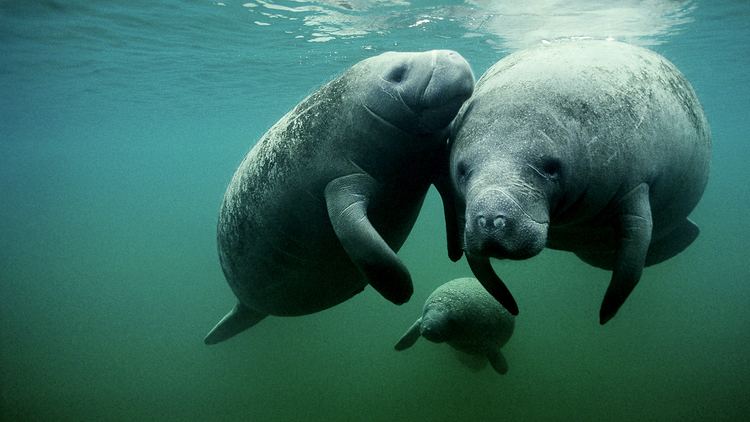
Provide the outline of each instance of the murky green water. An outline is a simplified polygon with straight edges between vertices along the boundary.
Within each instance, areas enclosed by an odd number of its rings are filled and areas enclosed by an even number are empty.
[[[615,8],[596,1],[533,1],[522,7],[499,1],[188,1],[160,2],[0,1],[0,420],[222,420],[281,421],[418,420],[745,420],[750,412],[750,272],[747,250],[750,180],[747,175],[750,92],[750,3],[743,1],[623,1]],[[202,343],[203,336],[234,302],[216,258],[215,226],[220,199],[238,162],[263,132],[307,94],[358,60],[389,50],[455,49],[468,59],[477,75],[509,52],[549,39],[571,36],[610,37],[647,46],[671,59],[693,83],[712,126],[714,149],[711,178],[705,196],[691,217],[703,230],[699,239],[681,255],[645,271],[640,285],[613,321],[601,328],[597,310],[610,275],[582,263],[570,253],[547,251],[528,261],[495,263],[521,306],[514,336],[503,350],[511,370],[502,378],[490,369],[475,373],[462,366],[447,347],[422,340],[405,352],[394,352],[393,345],[419,314],[424,300],[438,284],[470,273],[466,262],[450,263],[445,252],[441,204],[432,190],[416,226],[400,255],[412,272],[416,290],[411,302],[397,308],[370,289],[336,308],[301,318],[269,318],[241,336],[211,348]]]

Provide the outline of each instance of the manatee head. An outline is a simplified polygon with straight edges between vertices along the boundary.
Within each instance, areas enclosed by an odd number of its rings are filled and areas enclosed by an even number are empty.
[[[458,116],[453,128],[450,164],[450,173],[453,185],[463,212],[464,250],[469,255],[513,259],[526,259],[539,253],[546,245],[551,215],[563,192],[564,182],[568,174],[566,152],[550,137],[558,137],[559,133],[551,134],[543,116],[535,115],[535,111],[510,107],[495,107],[483,101],[473,99]]]
[[[455,325],[450,316],[450,313],[439,309],[427,309],[423,314],[420,326],[420,332],[421,336],[432,342],[439,343],[448,341],[452,338]]]
[[[387,124],[406,132],[419,135],[439,132],[447,128],[464,102],[471,96],[474,85],[474,78],[470,66],[460,54],[447,50],[433,50],[425,52],[389,52],[367,59],[360,63],[365,72],[361,102],[371,115]]]

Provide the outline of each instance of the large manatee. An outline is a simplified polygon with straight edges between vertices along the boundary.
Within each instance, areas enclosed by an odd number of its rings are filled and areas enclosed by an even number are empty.
[[[413,294],[410,276],[396,254],[412,228],[427,191],[434,180],[446,152],[447,128],[473,89],[474,79],[469,64],[457,53],[443,50],[418,53],[389,52],[361,61],[302,101],[266,132],[241,163],[227,188],[220,211],[217,236],[220,261],[225,277],[239,302],[206,336],[206,344],[218,343],[252,326],[269,314],[284,316],[310,314],[333,306],[362,291],[368,282],[386,299],[401,305]]]
[[[467,354],[458,356],[470,366],[482,367],[488,360],[497,373],[504,374],[508,371],[507,362],[500,348],[505,345],[512,335],[515,325],[515,318],[488,293],[475,278],[460,278],[449,281],[438,287],[425,301],[422,314],[405,333],[395,346],[398,351],[404,350],[412,346],[421,336],[432,342],[439,343],[445,342],[458,351]],[[475,357],[474,361],[465,355]]]
[[[456,261],[464,250],[474,274],[493,295],[515,315],[518,311],[516,302],[490,266],[489,258],[527,259],[539,253],[545,247],[573,252],[588,264],[613,271],[599,314],[602,325],[612,318],[639,281],[644,266],[654,265],[679,253],[692,243],[700,231],[687,217],[701,197],[708,179],[711,143],[708,124],[691,85],[672,63],[652,51],[614,41],[583,40],[551,43],[507,56],[489,69],[478,82],[472,99],[466,102],[456,119],[451,137],[450,170],[458,222],[449,239],[449,255]]]

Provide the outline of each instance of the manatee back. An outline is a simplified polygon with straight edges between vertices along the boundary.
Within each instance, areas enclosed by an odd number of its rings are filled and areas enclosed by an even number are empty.
[[[271,127],[249,151],[234,174],[226,190],[220,210],[217,228],[217,244],[221,265],[228,283],[241,302],[250,308],[270,314],[283,315],[305,314],[315,308],[327,307],[344,300],[365,286],[351,264],[347,269],[344,252],[338,251],[335,237],[331,229],[322,196],[312,196],[309,192],[322,192],[332,172],[340,171],[334,162],[326,160],[326,166],[322,166],[320,156],[330,155],[333,140],[329,134],[336,132],[336,125],[344,123],[347,115],[340,113],[341,104],[330,99],[348,90],[346,78],[339,77],[312,93]],[[316,283],[307,276],[326,260],[336,259],[344,261],[342,274],[354,279],[358,285],[354,288],[346,283],[332,284],[330,289],[318,289],[317,294],[310,296]],[[330,257],[317,256],[305,246],[311,241],[319,244],[320,250],[328,252]]]

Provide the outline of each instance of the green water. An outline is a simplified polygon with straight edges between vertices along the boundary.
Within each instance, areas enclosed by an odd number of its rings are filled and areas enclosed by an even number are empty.
[[[750,266],[748,259],[750,180],[747,175],[750,95],[750,2],[623,1],[616,9],[596,1],[561,2],[533,1],[524,6],[488,1],[223,1],[171,1],[160,2],[0,1],[0,420],[248,420],[252,421],[657,420],[747,420],[750,410]],[[333,309],[304,317],[270,318],[232,340],[208,348],[202,337],[234,303],[216,257],[215,227],[219,203],[231,175],[248,149],[277,119],[318,86],[361,59],[389,50],[456,49],[470,62],[477,76],[505,54],[549,38],[584,35],[609,37],[648,46],[674,62],[692,83],[711,123],[714,145],[711,179],[703,199],[690,217],[702,228],[700,238],[680,256],[645,270],[641,283],[614,320],[603,327],[598,325],[598,307],[610,276],[565,252],[547,251],[526,262],[494,262],[522,308],[513,337],[503,349],[511,370],[503,377],[488,369],[474,373],[460,364],[448,347],[421,340],[408,351],[394,352],[393,345],[419,314],[424,300],[439,283],[471,274],[465,262],[453,263],[447,259],[440,198],[431,190],[419,219],[400,256],[412,273],[416,290],[410,302],[397,308],[370,289]]]

